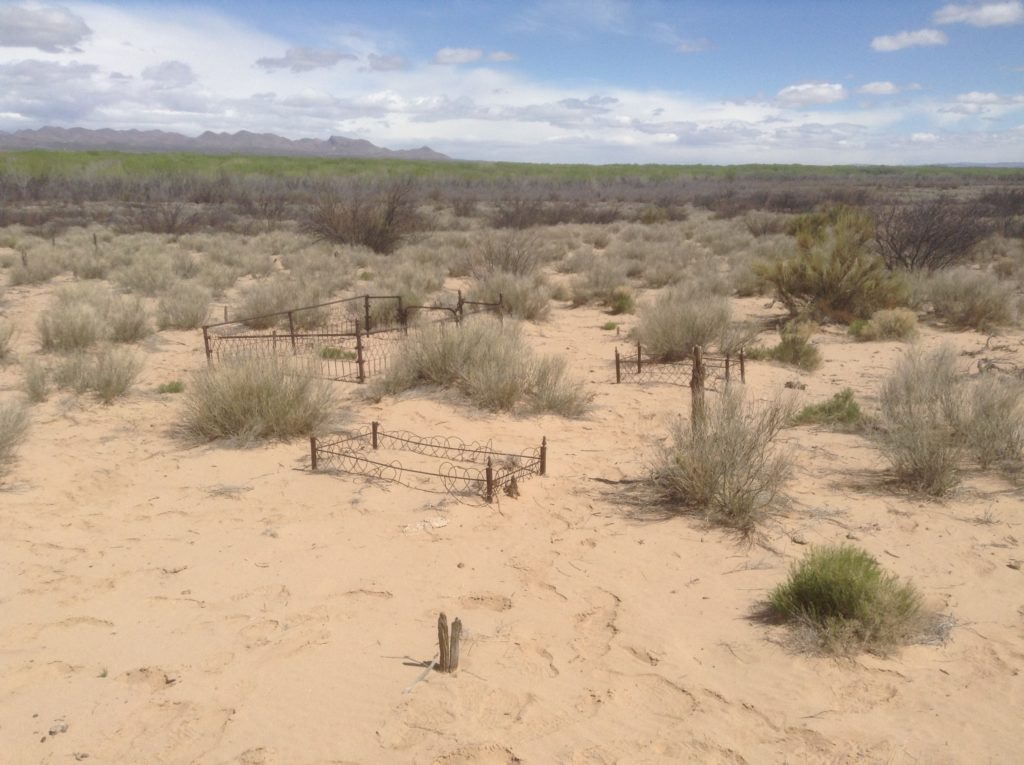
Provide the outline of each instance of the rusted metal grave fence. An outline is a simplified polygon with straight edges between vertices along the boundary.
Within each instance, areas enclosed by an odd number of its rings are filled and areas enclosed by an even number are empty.
[[[681,360],[669,362],[660,361],[647,354],[639,342],[631,350],[624,353],[617,347],[615,351],[615,383],[657,382],[680,385],[690,385],[693,377],[695,351],[691,351]],[[745,352],[741,349],[735,354],[718,354],[702,353],[704,375],[729,382],[735,379],[745,383]]]
[[[385,371],[396,348],[411,327],[434,323],[461,323],[466,317],[487,311],[501,316],[502,302],[492,303],[465,300],[460,292],[455,306],[438,305],[426,306],[405,305],[400,296],[378,296],[366,295],[230,321],[207,324],[202,327],[205,353],[209,365],[235,358],[271,358],[287,362],[303,373],[332,380],[360,383]]]
[[[495,451],[489,444],[466,442],[456,437],[421,437],[406,431],[385,432],[376,421],[353,432],[323,437],[310,436],[311,470],[316,471],[330,470],[384,480],[421,490],[443,492],[462,497],[479,497],[490,503],[499,492],[514,493],[519,481],[531,475],[546,475],[547,449],[546,438],[542,439],[540,446],[513,453]],[[403,452],[424,456],[423,467],[405,468],[398,460],[384,461],[387,456],[378,456],[381,451]]]

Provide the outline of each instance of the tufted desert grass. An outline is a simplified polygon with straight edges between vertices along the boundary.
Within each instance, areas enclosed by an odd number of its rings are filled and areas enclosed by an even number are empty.
[[[957,327],[987,331],[996,326],[1014,323],[1018,317],[1018,300],[1014,284],[1002,281],[994,274],[963,267],[958,267],[933,274],[927,281],[924,288],[926,297],[931,303],[936,315]]]
[[[143,366],[142,358],[131,349],[108,346],[94,353],[79,351],[68,355],[58,363],[53,372],[53,379],[59,387],[71,390],[78,394],[92,392],[103,404],[110,404],[117,398],[125,396],[135,381]]]
[[[210,291],[200,285],[192,283],[183,283],[175,286],[162,296],[158,302],[156,314],[157,325],[161,330],[168,329],[188,330],[198,328],[205,323],[208,315],[211,296]]]
[[[28,409],[22,402],[9,400],[0,404],[0,476],[4,475],[13,459],[16,448],[22,443],[28,431],[29,421]]]
[[[731,310],[728,300],[723,297],[698,293],[686,288],[676,288],[660,294],[654,302],[642,305],[638,310],[638,338],[650,355],[660,361],[677,361],[687,357],[695,346],[707,347],[723,336],[730,324]]]
[[[14,326],[11,322],[4,320],[0,320],[0,365],[6,364],[14,358],[13,341],[15,334],[15,330]]]

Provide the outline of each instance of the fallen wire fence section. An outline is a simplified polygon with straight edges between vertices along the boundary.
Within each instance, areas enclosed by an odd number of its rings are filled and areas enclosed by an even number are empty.
[[[514,453],[493,451],[489,443],[466,442],[456,437],[423,437],[404,431],[386,432],[374,421],[370,426],[348,433],[325,437],[310,436],[311,470],[316,471],[329,470],[383,480],[426,491],[443,492],[460,497],[479,497],[490,503],[501,490],[513,497],[518,491],[518,482],[531,475],[545,475],[547,460],[546,437],[539,446]],[[417,467],[406,467],[396,459],[389,460],[380,452],[400,452],[425,458],[416,461]]]
[[[202,327],[205,353],[209,365],[239,358],[267,358],[281,361],[298,372],[337,381],[363,383],[368,378],[385,372],[396,349],[411,327],[429,324],[459,324],[467,317],[486,312],[501,316],[502,302],[486,303],[465,300],[460,292],[455,306],[438,305],[426,306],[405,305],[400,296],[376,296],[366,295],[237,320],[209,324]]]
[[[694,373],[694,361],[696,350],[692,351],[679,361],[666,362],[657,360],[645,352],[641,344],[637,343],[630,351],[624,354],[615,348],[615,383],[657,382],[685,386],[692,385]],[[705,378],[714,378],[728,383],[735,379],[745,383],[745,355],[742,349],[736,354],[716,354],[702,353],[703,374]]]

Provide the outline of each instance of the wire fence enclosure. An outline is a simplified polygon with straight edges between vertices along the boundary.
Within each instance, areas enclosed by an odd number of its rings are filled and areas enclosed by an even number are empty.
[[[488,443],[466,442],[456,437],[423,437],[404,431],[385,432],[376,421],[353,432],[326,437],[310,436],[311,470],[316,471],[330,470],[398,483],[416,489],[447,493],[461,497],[478,497],[490,503],[501,490],[513,497],[518,493],[518,482],[531,475],[545,475],[547,462],[546,438],[542,439],[540,446],[515,453],[497,452]],[[416,463],[418,467],[406,467],[396,459],[390,459],[382,452],[398,452],[421,457]]]
[[[207,324],[202,327],[205,353],[209,365],[234,358],[271,358],[287,362],[300,372],[332,380],[362,383],[369,377],[383,373],[388,367],[392,356],[410,327],[431,323],[460,323],[468,317],[485,311],[501,315],[503,300],[493,303],[465,300],[459,291],[456,305],[406,306],[400,296],[379,296],[365,295],[236,320]]]
[[[619,348],[615,348],[615,382],[656,382],[680,385],[691,385],[694,373],[694,360],[696,356],[696,349],[692,350],[682,360],[670,362],[659,361],[645,353],[641,344],[637,343],[635,347],[625,353],[620,352]],[[745,383],[745,354],[741,348],[737,354],[715,354],[701,353],[703,375],[728,382],[737,379]]]

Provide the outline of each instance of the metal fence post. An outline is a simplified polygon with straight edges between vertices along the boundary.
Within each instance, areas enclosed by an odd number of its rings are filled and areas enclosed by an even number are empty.
[[[693,365],[690,385],[691,393],[691,427],[696,430],[702,430],[704,426],[705,414],[704,389],[705,379],[705,373],[702,355],[702,349],[698,346],[694,346],[692,351],[693,355]]]
[[[540,454],[539,475],[543,476],[546,475],[547,453],[547,449],[546,436],[542,438],[542,443],[540,449]]]
[[[356,338],[357,370],[357,378],[359,383],[365,383],[365,363],[363,351],[363,336],[361,330],[360,323],[357,319],[355,323]]]
[[[365,329],[368,333],[371,329],[370,300],[370,295],[364,295],[364,307]]]

